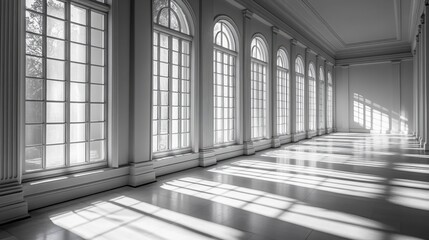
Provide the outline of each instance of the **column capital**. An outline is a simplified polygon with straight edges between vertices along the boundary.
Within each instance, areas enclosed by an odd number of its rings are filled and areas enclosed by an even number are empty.
[[[425,14],[423,13],[420,18],[420,20],[421,24],[425,24]]]
[[[292,46],[297,46],[298,42],[296,39],[291,39],[290,41]]]
[[[253,17],[254,13],[248,9],[243,9],[245,10],[242,10],[243,17],[246,19],[251,20]]]
[[[278,34],[279,32],[280,31],[278,27],[274,26],[272,26],[272,33],[274,34]]]
[[[425,0],[425,5],[428,6],[429,4],[429,0]]]

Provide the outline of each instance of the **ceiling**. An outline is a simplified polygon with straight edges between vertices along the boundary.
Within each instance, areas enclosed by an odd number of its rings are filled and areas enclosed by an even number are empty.
[[[415,34],[415,26],[418,20],[418,13],[420,4],[419,0],[268,0],[253,0],[298,31],[312,42],[320,46],[338,60],[351,58],[404,53],[410,53],[412,41]]]

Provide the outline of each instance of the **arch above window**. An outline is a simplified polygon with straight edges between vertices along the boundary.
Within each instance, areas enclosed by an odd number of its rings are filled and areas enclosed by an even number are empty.
[[[277,66],[282,68],[287,69],[289,68],[289,62],[286,51],[282,48],[278,50],[277,55]]]
[[[188,18],[180,5],[174,0],[153,0],[153,22],[160,25],[185,34],[190,35],[190,30],[188,22]]]
[[[304,66],[302,58],[299,55],[296,59],[295,64],[295,72],[297,73],[304,74]]]
[[[320,66],[319,71],[320,76],[319,77],[320,81],[324,81],[324,71],[322,66],[321,68]]]
[[[267,62],[268,58],[268,52],[267,47],[264,40],[261,37],[257,36],[255,37],[254,37],[251,43],[251,57],[259,60],[265,62]]]
[[[309,73],[308,73],[310,78],[316,79],[315,78],[315,70],[314,65],[315,64],[311,63],[309,65]]]
[[[235,37],[237,34],[231,24],[226,20],[220,20],[218,21],[217,21],[214,27],[214,43],[217,45],[230,50],[235,51],[237,50],[236,37]]]

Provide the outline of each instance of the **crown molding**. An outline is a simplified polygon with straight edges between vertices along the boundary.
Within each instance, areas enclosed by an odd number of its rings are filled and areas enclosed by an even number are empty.
[[[411,51],[409,52],[400,53],[392,54],[382,55],[366,57],[354,58],[337,60],[336,62],[336,66],[352,65],[356,65],[374,63],[388,62],[409,60],[413,58]]]

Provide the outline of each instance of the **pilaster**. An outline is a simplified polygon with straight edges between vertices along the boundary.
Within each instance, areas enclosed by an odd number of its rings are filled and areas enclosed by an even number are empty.
[[[271,94],[269,94],[271,97],[271,103],[272,109],[271,107],[272,117],[272,122],[271,126],[272,130],[272,146],[275,147],[280,147],[280,138],[278,132],[278,121],[277,123],[278,115],[278,90],[277,63],[277,57],[278,45],[277,45],[279,29],[273,25],[272,30],[272,48],[271,61],[272,69],[271,74],[272,78],[271,85]]]
[[[205,33],[200,35],[200,82],[200,87],[199,92],[200,96],[199,105],[199,115],[200,127],[199,132],[200,162],[200,166],[205,167],[216,164],[217,160],[213,150],[214,144],[214,100],[213,58],[214,60],[213,51],[213,31],[206,31],[206,29],[213,29],[213,0],[201,0],[200,3],[201,14],[200,31]]]
[[[291,51],[290,68],[290,105],[291,113],[290,117],[291,121],[290,120],[291,126],[291,130],[292,138],[296,133],[296,77],[295,62],[297,55],[297,42],[295,39],[291,39],[290,42],[291,46],[290,47]],[[291,140],[294,141],[294,139]]]
[[[152,160],[152,144],[157,144],[152,142],[152,88],[152,81],[148,80],[152,78],[152,30],[151,5],[152,1],[142,1],[132,0],[132,17],[133,27],[131,32],[133,33],[131,44],[132,52],[137,53],[149,53],[147,54],[132,54],[132,62],[131,97],[130,102],[135,103],[131,107],[132,112],[130,134],[131,138],[130,143],[130,154],[131,158],[129,184],[136,187],[156,180]]]
[[[24,145],[23,122],[25,112],[23,102],[24,62],[23,55],[25,50],[25,46],[24,42],[25,36],[21,34],[21,29],[24,28],[24,18],[22,1],[0,1],[0,219],[0,224],[3,223],[28,216],[28,209],[27,202],[24,200],[21,182],[22,174],[22,168],[21,163],[24,159],[22,147]]]
[[[242,74],[243,78],[243,116],[243,133],[244,151],[246,155],[250,155],[256,153],[251,138],[251,46],[250,46],[252,38],[251,24],[253,16],[253,12],[247,9],[242,11],[243,17],[243,37],[241,46],[243,46],[243,70]]]
[[[309,60],[311,52],[310,48],[306,48],[305,52],[305,56],[304,63],[305,64],[304,69],[305,69],[304,78],[304,130],[306,134],[306,138],[309,138],[309,130],[310,132],[309,123],[309,75],[309,65],[310,61]]]

